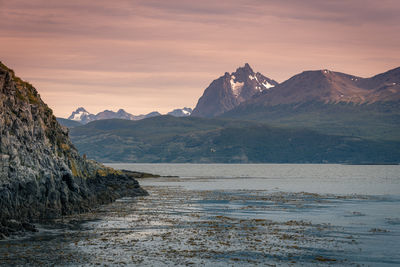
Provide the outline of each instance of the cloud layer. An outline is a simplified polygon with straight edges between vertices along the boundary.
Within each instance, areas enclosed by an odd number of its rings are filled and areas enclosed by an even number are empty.
[[[400,3],[396,0],[352,0],[323,1],[317,0],[231,0],[227,1],[139,0],[92,0],[66,1],[24,0],[0,1],[0,44],[1,60],[16,70],[19,75],[33,83],[58,116],[67,116],[76,106],[85,106],[90,112],[97,112],[101,110],[123,108],[134,114],[149,112],[156,109],[163,112],[179,107],[194,106],[205,87],[214,79],[226,71],[232,71],[247,61],[256,70],[271,78],[282,81],[303,70],[327,68],[362,76],[370,76],[400,65]]]

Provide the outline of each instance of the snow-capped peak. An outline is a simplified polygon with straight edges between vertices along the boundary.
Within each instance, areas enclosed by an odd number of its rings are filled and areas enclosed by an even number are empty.
[[[247,63],[246,63],[244,67],[239,68],[234,72],[230,74],[226,73],[224,77],[226,78],[230,78],[229,81],[233,96],[236,98],[241,97],[247,98],[255,93],[262,92],[269,89],[273,87],[277,84],[275,81],[271,80],[264,76],[260,73],[255,73]]]
[[[83,117],[91,115],[91,114],[82,107],[79,107],[78,109],[73,112],[72,113],[68,118],[68,119],[76,121],[82,121]]]

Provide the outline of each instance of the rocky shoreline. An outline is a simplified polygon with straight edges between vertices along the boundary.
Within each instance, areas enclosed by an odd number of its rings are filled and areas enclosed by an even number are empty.
[[[127,196],[132,197],[146,195],[146,191],[141,188],[135,178],[142,177],[147,174],[114,170],[80,155],[70,140],[68,130],[58,123],[52,111],[42,100],[36,89],[29,83],[24,81],[15,75],[14,71],[0,62],[0,229],[0,239],[15,233],[27,231],[36,231],[33,222],[47,220],[75,213],[86,212],[102,204],[110,203],[116,199]]]
[[[73,214],[88,212],[101,205],[110,203],[119,198],[126,197],[130,197],[145,196],[149,194],[141,187],[135,178],[140,178],[147,174],[136,172],[109,173],[102,175],[99,173],[94,177],[86,179],[72,177],[67,175],[60,181],[52,179],[37,183],[33,182],[23,184],[16,182],[0,187],[0,208],[1,212],[0,221],[0,240],[16,234],[20,235],[26,232],[36,232],[35,222],[47,222],[62,216]]]

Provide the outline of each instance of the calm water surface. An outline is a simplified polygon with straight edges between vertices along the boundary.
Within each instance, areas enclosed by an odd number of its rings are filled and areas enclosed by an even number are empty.
[[[126,169],[152,173],[164,176],[172,175],[181,177],[183,180],[177,183],[166,180],[160,182],[165,185],[164,181],[167,181],[169,185],[178,185],[191,190],[222,190],[231,189],[256,190],[260,189],[271,190],[279,190],[287,192],[297,192],[302,191],[320,193],[347,194],[392,195],[400,195],[400,165],[391,165],[387,166],[379,165],[356,165],[300,164],[107,164],[110,166],[119,169]],[[150,180],[151,185],[160,184],[155,180]],[[145,180],[141,184],[148,184]],[[202,178],[212,178],[207,180]]]
[[[287,266],[400,266],[400,166],[380,166],[267,164],[107,164],[114,168],[148,172],[161,175],[178,177],[147,178],[139,180],[141,184],[151,195],[134,199],[126,198],[100,208],[94,212],[65,218],[57,225],[42,225],[40,232],[28,237],[0,242],[0,263],[26,265],[136,265],[140,266],[183,265],[229,266],[234,265]]]

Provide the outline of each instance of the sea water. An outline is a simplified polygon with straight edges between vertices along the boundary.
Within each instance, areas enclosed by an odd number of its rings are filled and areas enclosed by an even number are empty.
[[[139,179],[140,184],[151,194],[145,197],[121,199],[114,203],[103,206],[92,213],[77,215],[66,218],[57,225],[42,225],[39,233],[27,237],[0,242],[0,263],[75,265],[138,265],[142,266],[183,265],[229,266],[233,265],[288,266],[322,266],[326,265],[349,266],[400,266],[400,166],[285,164],[107,164],[113,168],[147,172],[169,177]]]

